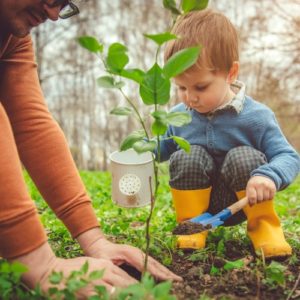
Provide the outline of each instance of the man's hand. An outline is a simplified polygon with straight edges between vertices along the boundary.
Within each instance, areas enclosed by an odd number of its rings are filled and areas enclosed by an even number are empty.
[[[116,265],[120,265],[124,263],[132,266],[141,272],[143,271],[145,254],[139,249],[135,247],[127,245],[116,244],[109,241],[105,239],[99,228],[93,228],[85,233],[81,234],[77,239],[86,255],[91,257],[98,258],[107,259],[111,261]],[[181,282],[182,278],[176,275],[166,268],[153,258],[149,256],[148,259],[148,267],[147,271],[151,274],[157,279],[164,280],[177,280]]]
[[[276,187],[274,182],[270,179],[266,177],[262,176],[254,176],[252,177],[251,177],[247,184],[246,191],[246,195],[248,199],[250,207],[251,206],[252,206],[256,204],[256,203],[260,203],[264,201],[270,200],[274,198],[276,191]]]
[[[58,272],[62,272],[65,278],[69,276],[74,271],[79,270],[87,261],[89,266],[88,273],[90,273],[94,271],[105,270],[102,278],[93,281],[92,283],[76,292],[76,297],[79,299],[85,299],[95,294],[94,286],[99,285],[105,286],[108,291],[112,293],[115,289],[115,287],[125,287],[137,283],[137,281],[131,277],[124,271],[112,263],[110,260],[102,258],[98,259],[89,257],[79,257],[71,259],[61,259],[56,257],[47,242],[40,247],[29,253],[11,260],[20,262],[28,267],[28,271],[22,275],[22,281],[30,288],[34,288],[38,283],[43,291],[47,292],[49,288],[53,286],[49,281],[49,277],[53,271]],[[57,287],[61,289],[64,288],[64,281]]]

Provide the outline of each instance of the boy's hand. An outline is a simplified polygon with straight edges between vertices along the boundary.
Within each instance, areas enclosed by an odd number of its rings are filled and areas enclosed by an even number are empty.
[[[262,176],[254,176],[252,177],[251,177],[247,184],[246,191],[246,195],[248,199],[250,207],[251,206],[252,206],[256,204],[256,203],[260,203],[264,201],[270,200],[274,198],[276,191],[276,187],[274,182],[270,179],[266,177]]]

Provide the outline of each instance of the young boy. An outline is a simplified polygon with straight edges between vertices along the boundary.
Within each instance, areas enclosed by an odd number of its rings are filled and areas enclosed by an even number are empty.
[[[198,45],[202,45],[202,52],[196,64],[175,78],[179,97],[184,102],[174,107],[172,111],[188,111],[192,117],[191,123],[182,127],[169,126],[166,137],[174,135],[183,137],[191,143],[191,153],[184,153],[172,139],[162,140],[161,145],[161,160],[170,159],[170,184],[178,223],[208,211],[214,214],[246,195],[250,204],[245,209],[231,218],[225,225],[235,225],[247,219],[248,223],[247,230],[255,250],[263,251],[265,257],[286,256],[292,253],[291,247],[286,241],[277,215],[274,209],[273,199],[276,192],[287,187],[299,173],[300,165],[299,155],[287,141],[280,129],[273,112],[267,107],[245,94],[245,84],[236,80],[239,69],[238,37],[235,28],[225,16],[210,9],[199,11],[193,11],[179,18],[172,32],[180,38],[167,43],[165,51],[165,61],[182,49]],[[178,247],[183,248],[197,249],[205,247],[206,232],[185,236],[178,236]]]

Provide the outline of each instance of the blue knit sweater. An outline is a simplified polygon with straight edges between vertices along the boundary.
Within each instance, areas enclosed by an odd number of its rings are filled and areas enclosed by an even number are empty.
[[[274,114],[268,107],[254,100],[250,96],[245,96],[244,105],[242,110],[239,114],[234,110],[225,109],[220,111],[216,114],[209,118],[205,115],[201,114],[194,110],[189,111],[192,117],[191,123],[182,127],[169,126],[166,137],[174,135],[185,138],[192,145],[199,145],[205,148],[209,154],[213,157],[217,165],[221,165],[228,151],[239,146],[250,146],[260,151],[266,155],[268,163],[259,167],[252,172],[250,176],[259,175],[266,176],[274,181],[278,190],[284,189],[293,181],[300,171],[300,159],[298,154],[292,146],[288,142],[282,132],[278,124]],[[171,139],[161,141],[161,161],[168,160],[173,153],[181,148]],[[180,103],[171,110],[177,112],[181,112],[186,111],[184,104]]]

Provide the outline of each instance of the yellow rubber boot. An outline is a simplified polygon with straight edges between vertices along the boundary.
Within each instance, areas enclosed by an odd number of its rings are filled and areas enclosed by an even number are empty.
[[[274,208],[274,204],[273,200],[269,200],[255,205],[251,207],[248,205],[243,209],[247,217],[248,222],[247,227],[247,231],[256,252],[263,252],[264,256],[270,258],[270,257],[287,256],[292,254],[292,249],[290,245],[286,242],[283,231],[281,226],[280,221]],[[246,194],[244,190],[236,193],[238,198],[239,199],[243,198]]]
[[[190,190],[178,190],[171,188],[173,200],[174,207],[175,207],[177,222],[181,222],[188,219],[195,217],[207,211],[209,204],[211,189],[211,187],[206,189]],[[207,232],[196,233],[198,234],[186,235],[179,235],[177,241],[177,246],[182,249],[200,249],[205,247],[206,242]]]

